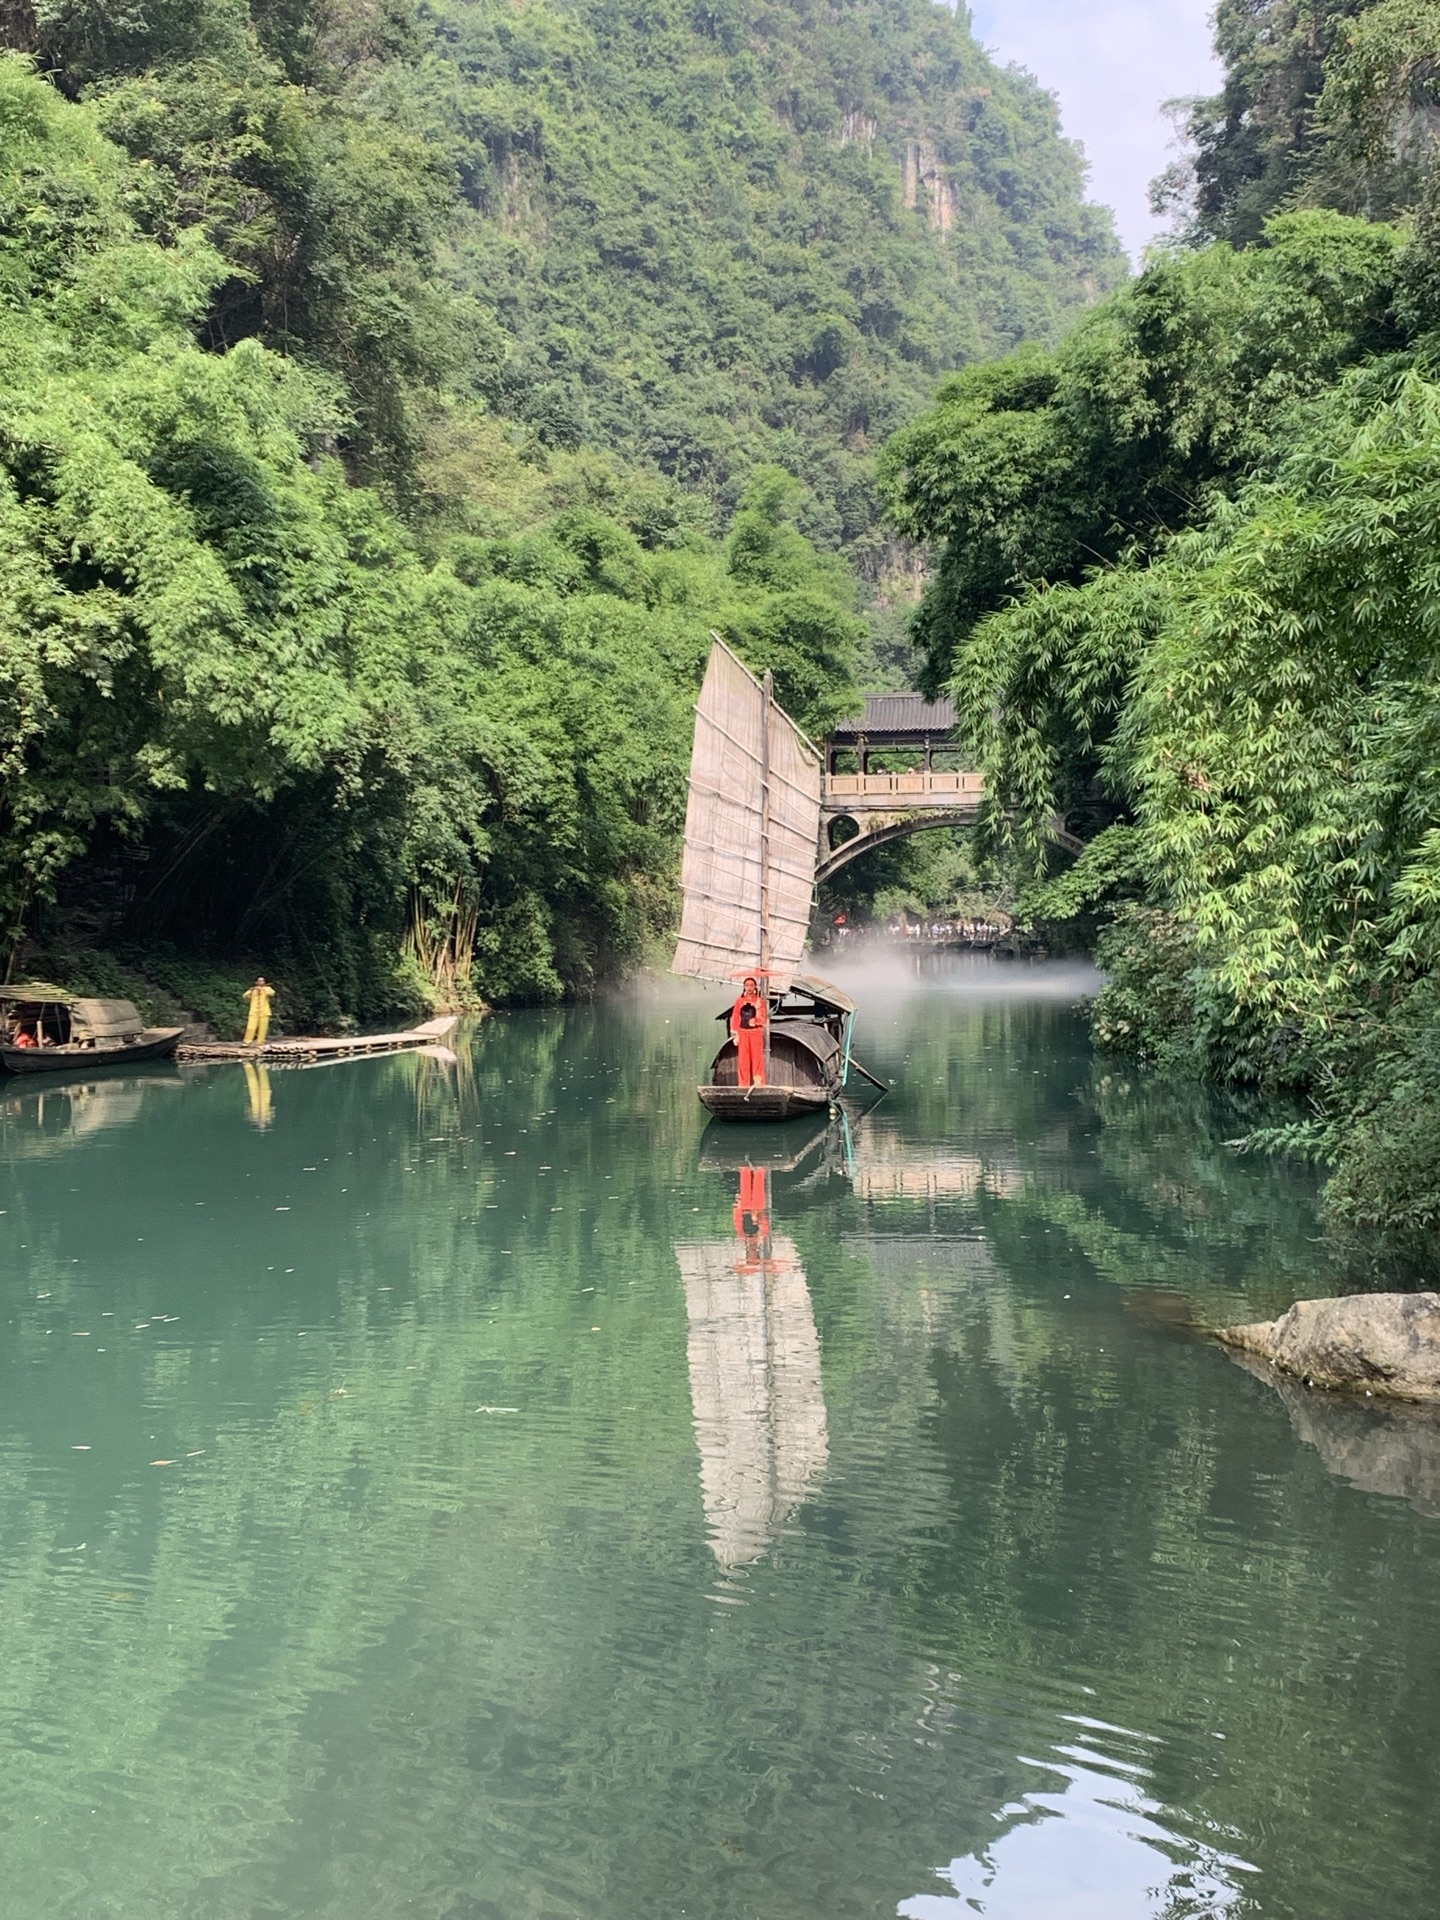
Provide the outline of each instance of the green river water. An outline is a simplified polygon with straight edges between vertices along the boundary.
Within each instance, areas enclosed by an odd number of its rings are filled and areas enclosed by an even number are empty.
[[[459,1039],[459,1065],[410,1056],[259,1077],[225,1065],[77,1085],[0,1088],[3,1389],[0,1393],[0,1909],[7,1920],[282,1920],[849,1920],[1128,1920],[1263,1915],[1272,1920],[1424,1920],[1440,1908],[1440,1453],[1434,1425],[1277,1392],[1187,1326],[1262,1315],[1347,1282],[1322,1241],[1309,1173],[1228,1153],[1235,1111],[1094,1058],[1074,1006],[1076,972],[961,961],[920,974],[898,961],[861,978],[860,1053],[895,1089],[847,1126],[708,1130],[693,1089],[716,1038],[713,997],[668,985],[591,1007],[493,1018]]]

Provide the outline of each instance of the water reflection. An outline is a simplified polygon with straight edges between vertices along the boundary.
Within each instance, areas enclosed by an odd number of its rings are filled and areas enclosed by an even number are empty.
[[[772,1234],[768,1167],[742,1165],[734,1210],[735,1241],[680,1243],[675,1248],[685,1290],[688,1325],[687,1359],[695,1433],[700,1454],[702,1494],[710,1547],[722,1567],[733,1568],[757,1561],[809,1490],[828,1460],[828,1438],[818,1336],[806,1277],[794,1241]]]
[[[693,1065],[710,1040],[709,998],[630,999],[488,1021],[461,1042],[459,1067],[410,1055],[276,1078],[273,1125],[252,1125],[244,1073],[217,1065],[98,1107],[31,1089],[9,1119],[0,1176],[0,1800],[7,1912],[32,1920],[128,1920],[134,1915],[652,1920],[813,1920],[922,1910],[1072,1920],[1088,1875],[1105,1877],[1113,1920],[1193,1913],[1415,1920],[1435,1905],[1440,1525],[1399,1498],[1368,1499],[1331,1474],[1282,1401],[1177,1322],[1267,1318],[1318,1281],[1310,1176],[1230,1155],[1235,1116],[1206,1093],[1105,1076],[1063,1005],[960,998],[958,988],[867,999],[862,1054],[895,1088],[862,1124],[702,1132]]]
[[[262,1064],[246,1060],[243,1065],[247,1089],[249,1122],[258,1130],[265,1131],[272,1124],[274,1116],[273,1093],[268,1069]]]
[[[1328,1472],[1362,1491],[1405,1500],[1420,1513],[1440,1519],[1440,1409],[1425,1406],[1383,1405],[1307,1388],[1251,1356],[1233,1352],[1227,1357],[1269,1387],[1284,1404],[1296,1437],[1316,1450]]]
[[[173,1068],[161,1066],[141,1074],[100,1072],[88,1079],[67,1079],[54,1083],[0,1080],[0,1143],[7,1152],[25,1157],[63,1151],[91,1135],[135,1122],[146,1108],[147,1101],[172,1095],[182,1087],[181,1075]]]
[[[1116,1916],[1153,1916],[1155,1920],[1218,1920],[1252,1911],[1245,1882],[1257,1869],[1233,1853],[1177,1837],[1165,1808],[1145,1791],[1148,1766],[1107,1750],[1096,1736],[1118,1736],[1133,1749],[1148,1744],[1147,1737],[1065,1715],[1083,1730],[1074,1743],[1057,1746],[1048,1761],[1026,1761],[1064,1784],[1031,1792],[998,1812],[998,1838],[938,1872],[954,1891],[916,1896],[899,1904],[903,1920],[955,1920],[982,1913],[989,1920],[1037,1920],[1038,1916],[1063,1916],[1063,1920],[1116,1920]]]

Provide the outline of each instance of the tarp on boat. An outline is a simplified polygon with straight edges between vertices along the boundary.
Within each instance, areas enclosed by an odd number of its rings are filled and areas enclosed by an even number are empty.
[[[706,980],[731,982],[749,968],[769,970],[771,988],[788,988],[803,955],[810,923],[820,831],[822,764],[818,751],[732,651],[715,638],[699,702],[690,775],[682,875],[683,913],[672,971]]]
[[[87,1039],[97,1042],[121,1042],[131,1040],[144,1031],[145,1024],[134,1004],[129,1001],[78,997],[71,1002],[72,1036],[76,1041]]]

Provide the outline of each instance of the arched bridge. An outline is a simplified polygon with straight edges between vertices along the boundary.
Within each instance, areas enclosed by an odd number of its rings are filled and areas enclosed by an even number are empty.
[[[839,725],[824,748],[820,855],[816,878],[822,884],[870,849],[934,828],[974,826],[984,805],[985,791],[982,774],[962,765],[954,737],[956,710],[949,699],[930,701],[917,692],[869,695],[863,716]],[[1084,844],[1057,819],[1051,825],[1051,836],[1074,853]],[[848,822],[857,830],[845,838],[839,830]],[[877,767],[877,756],[889,764]]]

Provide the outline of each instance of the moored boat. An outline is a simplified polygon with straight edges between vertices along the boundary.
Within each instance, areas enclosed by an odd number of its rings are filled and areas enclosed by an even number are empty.
[[[0,1070],[17,1075],[80,1073],[172,1057],[184,1028],[148,1028],[131,1001],[77,995],[51,984],[31,982],[0,988]]]

